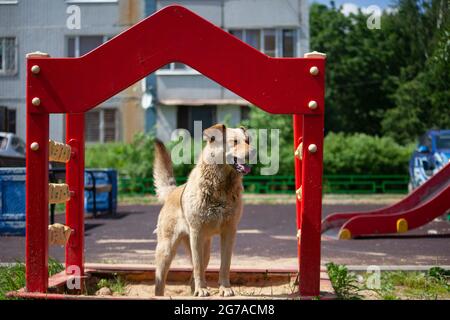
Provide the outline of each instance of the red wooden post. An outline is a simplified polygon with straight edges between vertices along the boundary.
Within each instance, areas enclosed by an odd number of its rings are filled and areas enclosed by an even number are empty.
[[[322,196],[323,144],[323,115],[314,116],[304,115],[303,130],[302,191],[302,218],[300,244],[300,294],[303,296],[317,296],[320,292],[320,270],[321,228]]]
[[[72,156],[70,160],[66,165],[66,181],[72,193],[71,198],[66,205],[66,225],[73,229],[74,231],[66,245],[66,273],[69,266],[77,266],[80,272],[79,276],[84,276],[84,147],[84,113],[78,114],[67,114],[66,127],[66,141],[72,148]]]
[[[302,138],[303,134],[303,115],[293,115],[293,120],[294,142],[294,153],[297,149],[298,148]],[[299,236],[301,228],[302,214],[302,209],[301,202],[296,193],[296,218],[297,232],[298,240],[297,238],[298,260],[298,266],[300,269],[300,238]],[[295,169],[295,189],[298,190],[302,185],[302,161],[296,156],[294,157]]]
[[[27,107],[26,122],[26,142],[27,146],[26,155],[26,259],[26,288],[28,292],[46,292],[48,284],[48,149],[49,127],[49,115],[45,113],[42,114],[38,113],[41,106],[46,101],[41,101],[34,91],[32,86],[28,85],[31,78],[37,76],[30,71],[32,66],[28,60],[27,67],[27,84],[26,103]]]

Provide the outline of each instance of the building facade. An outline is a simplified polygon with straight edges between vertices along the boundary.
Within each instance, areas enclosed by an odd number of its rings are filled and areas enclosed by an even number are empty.
[[[129,0],[125,1],[111,0],[20,0],[10,1],[0,0],[0,131],[15,132],[20,138],[25,138],[25,81],[26,53],[38,51],[49,53],[51,57],[78,57],[83,55],[142,19],[144,15],[144,0]],[[145,113],[141,106],[141,97],[144,90],[139,82],[86,114],[86,142],[130,141],[136,132],[144,131]],[[50,124],[50,137],[63,142],[65,136],[64,115],[51,115]]]
[[[176,2],[183,5],[218,26],[266,54],[275,57],[300,57],[309,50],[309,12],[307,0],[182,0],[175,1],[159,0],[156,4],[156,10]],[[207,78],[188,66],[180,63],[174,62],[156,72],[156,97],[154,106],[156,117],[156,133],[161,140],[166,141],[170,139],[172,131],[176,128],[185,128],[192,132],[193,122],[201,119],[204,128],[214,123],[223,122],[233,125],[248,117],[249,103],[240,97]]]
[[[25,54],[35,51],[47,52],[53,57],[77,57],[82,56],[155,11],[173,3],[183,5],[252,46],[270,56],[277,57],[299,57],[309,50],[308,0],[180,0],[176,1],[160,0],[0,0],[0,131],[16,132],[20,137],[25,138]],[[187,66],[177,62],[173,62],[100,105],[86,114],[86,142],[131,141],[136,132],[154,132],[162,141],[169,141],[174,128],[183,128],[192,131],[194,121],[202,120],[203,128],[221,121],[234,126],[248,116],[249,106],[248,102]],[[65,140],[64,115],[51,115],[50,137],[57,140]]]

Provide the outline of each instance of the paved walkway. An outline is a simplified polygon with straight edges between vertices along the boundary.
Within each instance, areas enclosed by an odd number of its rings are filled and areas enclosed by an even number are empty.
[[[423,227],[401,235],[382,238],[371,238],[347,241],[340,241],[324,236],[322,244],[322,264],[330,261],[352,265],[450,265],[450,223],[443,219],[438,219]],[[155,228],[160,206],[151,205],[147,206],[120,206],[117,217],[104,216],[99,218],[86,220],[86,261],[101,263],[140,263],[150,265],[154,264],[154,251],[157,237],[152,232]],[[232,265],[263,268],[286,267],[295,267],[297,263],[296,257],[297,253],[295,230],[295,206],[291,204],[284,205],[276,204],[272,205],[246,205],[240,225]],[[0,237],[0,262],[11,262],[24,259],[24,237]],[[356,204],[340,205],[330,205],[324,204],[324,215],[334,212],[361,209],[374,209],[381,206]],[[216,237],[212,247],[211,266],[218,266],[220,262],[219,255],[219,241]],[[190,264],[181,248],[173,266],[185,266]],[[63,248],[51,247],[50,256],[63,261],[64,253]],[[59,221],[64,217],[58,216]]]

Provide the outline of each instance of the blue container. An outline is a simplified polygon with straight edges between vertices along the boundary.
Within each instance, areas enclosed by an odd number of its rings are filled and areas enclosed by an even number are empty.
[[[0,235],[25,235],[25,168],[0,168]]]
[[[94,213],[94,194],[92,190],[94,183],[94,178],[96,187],[98,188],[95,196],[96,200],[96,212],[110,212],[115,214],[117,209],[117,171],[113,169],[85,169],[85,213]],[[110,190],[105,191],[105,186],[109,186]]]

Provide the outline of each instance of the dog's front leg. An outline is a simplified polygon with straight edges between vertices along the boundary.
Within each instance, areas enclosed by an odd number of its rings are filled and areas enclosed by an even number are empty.
[[[204,297],[209,295],[207,288],[205,276],[204,259],[204,244],[205,240],[204,236],[201,231],[191,230],[190,235],[190,242],[192,253],[193,272],[194,278],[194,296]]]
[[[219,277],[219,292],[221,296],[234,296],[234,292],[230,284],[230,270],[232,253],[236,232],[236,228],[231,227],[224,230],[221,234],[221,261]]]

